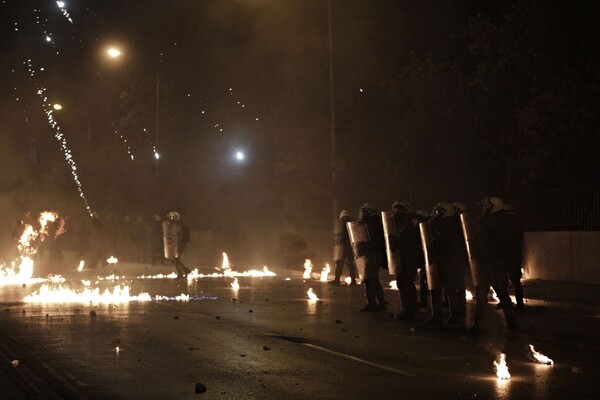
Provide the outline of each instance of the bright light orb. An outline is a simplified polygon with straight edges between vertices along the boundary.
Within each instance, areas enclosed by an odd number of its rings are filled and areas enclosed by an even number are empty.
[[[62,110],[62,105],[61,105],[57,103],[58,104],[54,104],[53,106],[54,110]]]
[[[57,1],[56,3],[59,8],[63,8],[65,7],[65,3],[62,1]]]
[[[117,58],[121,55],[121,51],[119,49],[115,48],[109,48],[107,52],[108,56],[112,58]]]
[[[235,155],[236,159],[239,161],[240,161],[244,160],[245,156],[243,152],[241,151],[237,151]]]
[[[155,152],[154,155],[156,160],[158,160],[160,157],[159,153],[157,152]]]

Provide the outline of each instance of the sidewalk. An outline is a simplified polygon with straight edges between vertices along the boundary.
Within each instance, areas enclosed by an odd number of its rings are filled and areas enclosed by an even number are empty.
[[[594,312],[600,314],[600,286],[596,285],[556,281],[540,280],[523,280],[525,300],[527,304],[534,306],[542,306],[550,308],[555,308],[563,310],[575,310],[589,312]]]

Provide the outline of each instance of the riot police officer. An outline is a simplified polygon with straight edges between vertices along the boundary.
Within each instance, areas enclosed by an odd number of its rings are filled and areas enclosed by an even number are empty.
[[[410,320],[414,319],[417,305],[416,300],[415,276],[420,265],[419,262],[422,258],[422,254],[419,231],[414,221],[416,217],[410,212],[411,206],[409,202],[405,200],[397,200],[392,205],[392,212],[395,224],[401,263],[401,268],[396,273],[396,279],[401,305],[401,312],[397,317],[402,320]]]
[[[476,287],[474,323],[469,332],[476,333],[480,331],[488,309],[488,292],[491,284],[500,301],[500,306],[503,311],[507,325],[510,330],[516,329],[516,320],[513,307],[508,292],[507,283],[507,276],[509,260],[510,242],[510,231],[503,202],[500,198],[492,196],[485,198],[479,202],[483,209],[482,215],[478,222],[478,230],[476,236],[476,241],[480,258],[481,270],[483,281]]]
[[[336,286],[340,286],[340,281],[343,271],[344,265],[346,265],[351,279],[350,286],[356,286],[356,267],[354,263],[354,259],[347,226],[347,223],[351,221],[350,214],[347,210],[342,210],[340,214],[334,238],[334,250],[335,272],[335,278],[328,283]]]
[[[186,277],[190,271],[181,261],[188,243],[190,239],[188,227],[182,222],[180,213],[176,211],[167,213],[167,220],[163,222],[162,226],[163,228],[164,252],[165,258],[171,260],[175,267],[179,278]]]
[[[460,226],[458,225],[455,216],[455,210],[453,206],[446,202],[440,202],[434,208],[432,214],[431,227],[434,240],[435,251],[441,285],[444,289],[447,296],[451,314],[447,324],[464,325],[466,310],[466,303],[464,299],[464,270],[461,266],[460,254],[462,242]]]
[[[386,305],[383,288],[379,279],[379,268],[386,266],[386,256],[385,243],[380,215],[374,207],[369,203],[365,203],[360,209],[358,219],[366,224],[369,237],[368,256],[363,279],[365,286],[366,295],[368,304],[361,310],[366,312],[381,311],[386,309]]]
[[[508,276],[514,288],[515,294],[516,306],[517,310],[524,310],[524,293],[523,286],[521,282],[522,274],[523,244],[524,233],[522,224],[514,206],[509,204],[504,204],[504,209],[508,222],[510,234],[510,245],[508,271]]]

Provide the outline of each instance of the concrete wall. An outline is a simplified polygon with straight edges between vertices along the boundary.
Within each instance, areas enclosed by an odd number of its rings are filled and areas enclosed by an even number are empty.
[[[524,279],[539,279],[594,284],[600,284],[600,232],[525,232],[524,263]]]

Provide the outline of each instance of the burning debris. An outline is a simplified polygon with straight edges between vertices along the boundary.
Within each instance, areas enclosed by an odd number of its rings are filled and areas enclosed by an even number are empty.
[[[331,270],[331,269],[329,264],[326,264],[322,271],[320,275],[320,281],[325,282],[329,281],[328,280],[328,276]]]
[[[240,287],[239,282],[238,284],[238,279],[236,278],[235,277],[234,282],[231,283],[231,286],[234,291],[238,291]]]
[[[310,301],[318,301],[319,299],[315,293],[314,293],[312,288],[309,288],[307,292],[307,294],[309,298]]]
[[[390,281],[389,285],[392,290],[398,290],[397,281],[395,280],[391,280],[393,281]]]
[[[79,263],[77,270],[79,272],[83,271],[85,265],[85,261],[83,260],[82,259]]]
[[[527,356],[532,362],[548,365],[552,365],[554,364],[553,360],[546,356],[541,353],[540,353],[535,350],[533,345],[529,345],[530,350]]]
[[[498,362],[495,360],[493,363],[498,379],[505,380],[506,380],[511,378],[506,361],[506,354],[502,353],[500,353]]]
[[[304,265],[304,269],[303,278],[306,279],[311,279],[312,267],[312,262],[308,259],[306,259]]]
[[[109,265],[113,265],[117,263],[118,261],[118,259],[116,257],[112,256],[110,256],[106,261]]]
[[[152,300],[151,296],[147,293],[141,293],[136,296],[131,296],[129,290],[129,286],[115,286],[111,292],[108,288],[101,293],[99,288],[92,289],[86,288],[81,291],[75,291],[61,286],[53,287],[43,284],[39,290],[25,297],[23,301],[27,303],[70,303],[74,302],[83,303],[102,303],[106,304],[121,303],[125,303],[131,301],[148,301]]]

